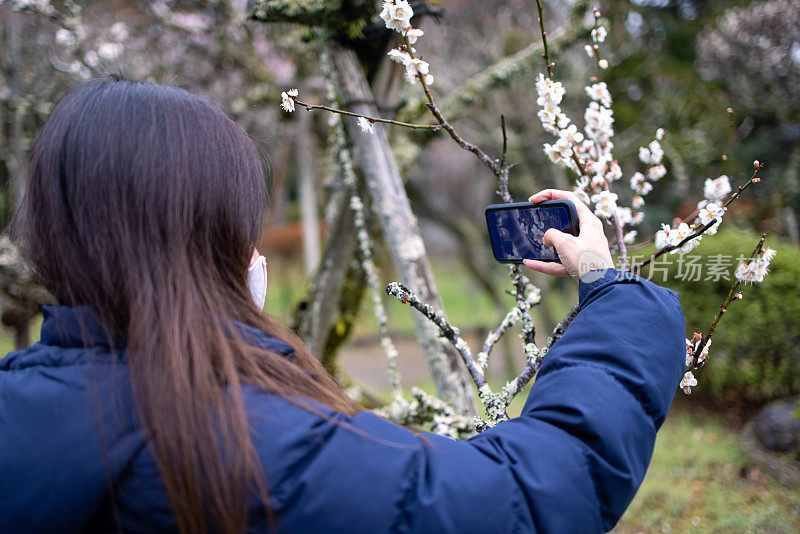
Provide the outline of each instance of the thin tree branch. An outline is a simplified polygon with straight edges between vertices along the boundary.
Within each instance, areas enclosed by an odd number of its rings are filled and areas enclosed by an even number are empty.
[[[703,350],[710,341],[716,327],[724,314],[727,312],[727,308],[735,297],[736,292],[742,281],[736,279],[731,288],[725,300],[721,306],[719,312],[716,316],[707,333],[700,341],[694,352],[692,364],[689,366],[689,370],[701,367],[705,365],[705,359],[700,360]],[[767,236],[764,232],[750,256],[752,262],[761,251]]]
[[[416,124],[399,121],[391,119],[370,116],[344,110],[339,109],[324,105],[306,103],[294,98],[295,103],[309,111],[316,110],[322,110],[333,113],[359,118],[363,118],[374,123],[385,123],[412,129],[425,129],[435,131],[439,131],[443,126],[440,124]]]
[[[392,282],[386,288],[386,293],[397,298],[401,303],[410,305],[431,321],[440,329],[441,335],[451,343],[459,353],[479,390],[487,385],[482,371],[476,364],[468,345],[461,336],[459,329],[450,325],[442,313],[436,310],[429,305],[421,301],[404,285],[397,282]]]
[[[543,51],[542,56],[545,60],[545,62],[548,78],[553,79],[553,74],[552,70],[553,64],[550,59],[547,38],[547,33],[545,30],[542,9],[542,5],[540,0],[536,0],[538,15],[538,20],[542,37]]]
[[[632,266],[630,270],[634,272],[640,272],[641,268],[649,264],[662,255],[671,251],[679,248],[688,242],[700,236],[717,223],[718,219],[716,218],[701,227],[695,232],[676,244],[667,246],[657,251],[648,258]],[[758,172],[763,166],[763,164],[757,165],[753,174],[746,184],[738,186],[738,188],[724,204],[722,207],[726,208],[734,201],[739,198],[744,191],[752,184],[760,181],[757,176]]]

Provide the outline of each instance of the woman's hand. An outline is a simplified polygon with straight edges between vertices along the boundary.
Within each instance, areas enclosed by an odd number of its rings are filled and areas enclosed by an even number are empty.
[[[571,276],[577,280],[590,270],[614,268],[607,240],[604,233],[602,221],[592,213],[586,205],[572,192],[552,189],[547,189],[530,197],[528,201],[535,203],[553,199],[565,199],[573,202],[578,213],[580,230],[578,236],[574,236],[555,229],[550,229],[543,235],[543,244],[555,247],[562,263],[547,262],[525,259],[524,264],[535,271],[557,276]]]

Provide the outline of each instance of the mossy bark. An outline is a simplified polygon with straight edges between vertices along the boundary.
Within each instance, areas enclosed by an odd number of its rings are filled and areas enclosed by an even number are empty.
[[[377,15],[379,3],[377,0],[256,0],[253,4],[251,19],[263,22],[287,22],[304,24],[310,26],[323,27],[336,30],[347,29],[351,27],[363,27],[366,23]]]

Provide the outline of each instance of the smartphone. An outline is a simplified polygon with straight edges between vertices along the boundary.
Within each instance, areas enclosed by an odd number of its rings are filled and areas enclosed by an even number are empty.
[[[522,263],[523,259],[531,259],[549,262],[561,262],[555,249],[544,245],[542,240],[545,233],[550,227],[577,236],[579,232],[579,223],[576,208],[570,200],[549,200],[534,204],[527,202],[489,205],[485,212],[492,250],[497,261],[505,263]]]

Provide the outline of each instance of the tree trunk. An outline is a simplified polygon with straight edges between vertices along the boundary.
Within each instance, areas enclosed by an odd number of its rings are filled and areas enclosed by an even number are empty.
[[[283,127],[286,134],[277,146],[273,159],[276,163],[273,167],[272,178],[273,176],[272,190],[269,195],[270,199],[269,210],[267,214],[267,227],[273,227],[283,226],[286,222],[286,217],[288,200],[287,187],[287,177],[289,170],[289,163],[292,145],[291,139],[294,125],[289,123],[284,123]]]
[[[337,316],[341,292],[348,269],[356,250],[356,231],[353,211],[349,208],[350,194],[336,195],[333,213],[322,260],[314,277],[304,302],[295,312],[294,327],[298,334],[304,341],[314,355],[321,357],[326,346],[331,326]]]
[[[11,158],[13,165],[11,172],[11,188],[12,204],[15,210],[21,203],[25,188],[25,170],[23,148],[23,118],[24,108],[21,104],[20,69],[21,39],[21,20],[19,14],[12,9],[8,14],[9,31],[8,36],[9,70],[10,81],[11,125],[10,140],[12,145]]]
[[[383,125],[375,125],[374,134],[364,134],[354,120],[348,119],[345,123],[355,149],[355,156],[364,175],[370,197],[392,257],[395,268],[401,280],[425,302],[438,309],[442,309],[423,241],[413,214]],[[467,372],[456,351],[439,337],[437,328],[424,317],[412,311],[419,339],[421,343],[439,394],[462,413],[475,414],[476,410],[473,392]],[[359,103],[352,106],[352,111],[373,116],[377,115],[377,110],[371,102],[375,100],[355,52],[331,40],[328,46],[337,76],[335,81],[341,101]]]
[[[318,213],[315,180],[315,170],[314,165],[311,120],[311,113],[299,113],[297,118],[298,122],[296,133],[295,153],[300,185],[300,202],[303,237],[303,254],[305,273],[312,274],[318,265],[320,256],[319,218]]]

